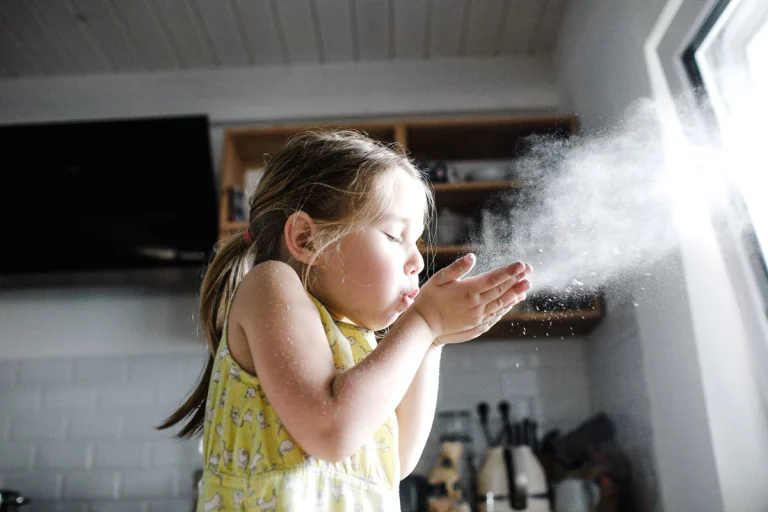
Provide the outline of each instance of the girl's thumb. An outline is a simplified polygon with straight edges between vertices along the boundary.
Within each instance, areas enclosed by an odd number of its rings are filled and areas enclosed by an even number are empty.
[[[474,254],[470,253],[458,259],[438,273],[437,285],[445,284],[449,282],[458,280],[471,271],[475,264],[476,258]]]

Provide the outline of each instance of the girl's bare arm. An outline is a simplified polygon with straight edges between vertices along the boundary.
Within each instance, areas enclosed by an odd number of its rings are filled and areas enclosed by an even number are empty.
[[[433,340],[430,329],[419,315],[414,314],[400,322],[361,363],[342,373],[334,367],[332,355],[318,311],[304,289],[295,271],[283,262],[269,261],[254,267],[239,287],[237,306],[232,312],[246,336],[258,377],[269,400],[285,427],[307,453],[328,461],[343,460],[359,449],[392,413],[405,394]]]
[[[283,262],[269,261],[255,267],[242,283],[233,312],[248,341],[255,368],[266,394],[286,428],[306,452],[326,460],[336,461],[345,459],[357,450],[400,404],[435,339],[446,333],[442,324],[436,329],[435,319],[446,317],[449,313],[443,310],[428,323],[423,312],[431,303],[427,296],[422,298],[422,308],[410,307],[395,323],[373,352],[357,365],[343,372],[336,370],[319,314],[314,304],[307,295],[295,271]],[[506,267],[472,279],[471,283],[464,284],[452,295],[443,289],[433,294],[436,303],[446,296],[453,296],[456,310],[450,312],[450,326],[473,326],[458,334],[460,338],[470,339],[485,331],[492,323],[480,321],[484,318],[495,320],[511,291],[517,270]],[[441,274],[447,284],[472,267],[459,262]]]
[[[408,390],[396,409],[399,427],[399,450],[401,478],[405,478],[414,470],[420,459],[430,433],[434,418],[438,394],[439,382],[439,369],[442,352],[442,347],[431,347],[427,352]]]

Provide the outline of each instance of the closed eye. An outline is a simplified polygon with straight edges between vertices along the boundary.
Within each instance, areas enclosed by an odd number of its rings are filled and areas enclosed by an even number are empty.
[[[387,233],[385,233],[385,236],[391,241],[397,243],[402,243],[402,239],[398,238],[395,237]]]

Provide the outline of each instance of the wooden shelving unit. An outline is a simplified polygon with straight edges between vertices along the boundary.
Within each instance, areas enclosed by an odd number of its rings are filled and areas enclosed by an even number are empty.
[[[365,121],[230,129],[225,132],[220,207],[220,238],[241,231],[248,226],[243,222],[234,222],[229,219],[228,189],[233,186],[243,188],[245,172],[251,168],[259,168],[265,165],[265,156],[275,154],[291,135],[308,128],[350,128],[362,130],[379,139],[400,144],[418,161],[485,160],[511,159],[515,157],[515,140],[533,134],[555,133],[566,136],[577,133],[578,124],[575,116],[544,113],[512,116],[477,117],[455,117],[448,119],[410,119],[375,122]],[[587,334],[598,324],[603,314],[602,301],[596,297],[589,306],[569,311],[513,311],[481,338],[537,337],[543,339],[556,339]],[[458,183],[433,183],[437,210],[445,207],[462,214],[470,214],[477,211],[494,195],[535,185],[521,181],[475,181]],[[438,270],[463,254],[480,250],[480,246],[459,243],[454,245],[441,245],[421,248],[426,260],[434,262],[433,271]]]

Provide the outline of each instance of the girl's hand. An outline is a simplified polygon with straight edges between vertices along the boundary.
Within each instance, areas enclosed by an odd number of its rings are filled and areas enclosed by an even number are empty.
[[[466,279],[460,279],[474,267],[475,257],[472,253],[459,259],[430,278],[422,288],[411,308],[424,319],[432,332],[434,345],[463,342],[474,338],[485,332],[496,323],[516,304],[525,299],[525,293],[532,286],[525,277],[533,270],[530,265],[518,262]]]

